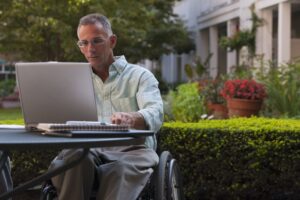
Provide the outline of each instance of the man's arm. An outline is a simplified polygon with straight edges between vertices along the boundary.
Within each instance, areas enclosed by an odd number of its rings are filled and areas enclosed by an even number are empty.
[[[136,99],[138,106],[138,110],[135,112],[117,112],[112,115],[111,119],[112,123],[119,124],[126,124],[136,129],[148,129],[157,132],[160,128],[163,122],[163,104],[160,92],[158,86],[158,82],[152,73],[148,71],[144,71],[139,80],[138,90],[136,94]]]

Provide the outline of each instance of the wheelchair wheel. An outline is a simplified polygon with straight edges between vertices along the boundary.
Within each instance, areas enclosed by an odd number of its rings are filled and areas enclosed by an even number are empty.
[[[159,165],[157,169],[155,189],[155,200],[179,200],[183,199],[182,188],[180,176],[178,166],[176,160],[172,158],[171,154],[167,151],[163,151],[160,157]]]
[[[168,200],[183,200],[184,198],[182,188],[182,184],[181,177],[179,169],[179,167],[176,160],[175,159],[171,159],[169,166],[168,186],[168,195],[167,193]]]

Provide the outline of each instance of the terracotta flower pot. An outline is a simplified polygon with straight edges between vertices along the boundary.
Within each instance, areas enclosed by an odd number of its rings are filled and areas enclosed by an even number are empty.
[[[233,98],[229,98],[228,100],[227,98],[227,103],[228,113],[229,117],[246,117],[257,116],[261,108],[262,102],[261,100],[253,100],[243,99]]]
[[[207,107],[210,113],[211,114],[213,115],[215,119],[224,119],[228,118],[228,110],[226,106],[227,105],[221,104],[208,102]]]

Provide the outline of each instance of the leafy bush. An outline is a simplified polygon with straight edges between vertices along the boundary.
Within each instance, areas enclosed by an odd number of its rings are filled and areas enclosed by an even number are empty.
[[[279,67],[270,65],[270,69],[266,73],[262,73],[258,74],[258,75],[265,86],[267,91],[268,97],[265,102],[266,107],[265,108],[265,116],[288,117],[300,117],[300,97],[299,99],[300,91],[300,63],[293,63],[285,65]]]
[[[173,98],[172,94],[174,93],[170,92],[166,95],[163,95],[162,97],[163,101],[164,117],[164,122],[173,121],[175,120],[172,112],[172,108]]]
[[[4,97],[12,93],[14,90],[16,83],[14,79],[8,79],[6,80],[0,81],[0,98],[3,97]]]
[[[176,121],[190,122],[194,122],[200,120],[202,113],[203,115],[206,111],[205,104],[205,100],[203,96],[199,95],[198,84],[199,83],[185,83],[187,84],[182,84],[177,87],[177,91],[171,91],[172,100],[171,107],[172,113]]]
[[[216,104],[225,104],[225,100],[222,96],[221,93],[221,89],[223,88],[226,77],[224,76],[220,77],[218,77],[214,79],[212,79],[204,80],[204,81],[199,84],[201,84],[203,85],[200,92],[201,92],[202,95],[204,95],[205,101],[208,102]]]
[[[160,150],[169,150],[178,161],[183,178],[183,182],[186,200],[204,199],[300,199],[300,157],[300,125],[299,120],[286,120],[259,118],[237,118],[226,120],[204,120],[199,123],[180,123],[182,122],[165,123],[159,134],[159,144]]]
[[[52,150],[48,150],[36,151],[32,150],[24,151],[15,151],[11,152],[12,166],[12,176],[14,184],[14,186],[20,185],[20,184],[30,180],[34,177],[36,177],[46,172],[51,162],[58,153],[60,151],[59,150]]]

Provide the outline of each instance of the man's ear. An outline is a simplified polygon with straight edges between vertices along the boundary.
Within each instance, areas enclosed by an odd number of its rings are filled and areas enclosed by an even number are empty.
[[[109,39],[110,39],[110,44],[111,48],[114,48],[116,45],[117,41],[117,37],[114,33],[113,35],[111,35]]]

